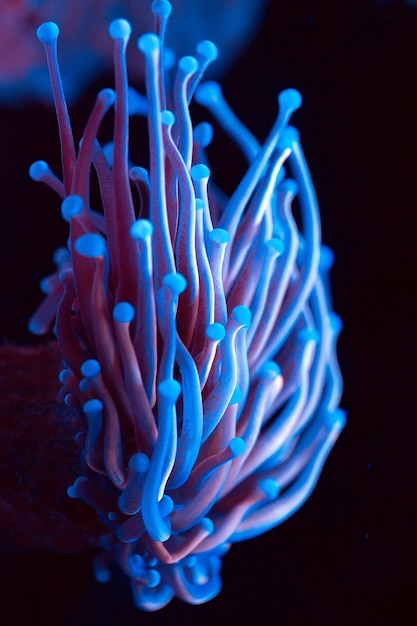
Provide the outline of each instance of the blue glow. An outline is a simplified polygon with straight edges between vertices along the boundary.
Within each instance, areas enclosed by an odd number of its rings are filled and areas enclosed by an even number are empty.
[[[31,328],[45,331],[55,321],[57,337],[65,357],[65,367],[60,376],[64,398],[76,394],[84,422],[83,473],[67,491],[96,509],[105,523],[102,535],[109,552],[96,558],[94,570],[99,582],[110,578],[109,562],[115,561],[130,578],[135,605],[146,610],[160,609],[174,596],[198,605],[219,593],[221,557],[232,543],[253,537],[288,519],[310,496],[326,459],[346,421],[339,406],[342,384],[336,356],[336,341],[342,323],[331,311],[327,276],[334,257],[322,244],[318,203],[296,129],[288,125],[292,115],[301,105],[301,95],[291,88],[278,97],[279,109],[270,133],[262,145],[236,117],[213,82],[198,84],[207,65],[218,53],[207,41],[202,43],[195,56],[180,59],[172,90],[166,90],[162,76],[165,22],[171,7],[165,0],[152,4],[159,20],[157,32],[143,35],[138,44],[146,60],[146,88],[150,170],[129,165],[129,98],[126,52],[131,26],[118,19],[108,29],[114,41],[116,99],[110,89],[99,93],[77,153],[50,36],[54,27],[40,29],[50,68],[62,146],[63,180],[59,180],[42,161],[31,166],[31,176],[51,186],[63,197],[62,214],[70,229],[67,253],[55,256],[60,280],[46,284],[46,299],[31,321]],[[194,130],[188,105],[194,93],[197,101],[207,108],[248,160],[248,169],[229,199],[212,184],[208,152],[213,130],[205,121]],[[114,107],[114,130],[110,162],[95,137],[108,107]],[[102,212],[90,208],[89,179],[92,163],[96,171],[102,199]],[[139,215],[136,209],[132,193],[139,195]]]

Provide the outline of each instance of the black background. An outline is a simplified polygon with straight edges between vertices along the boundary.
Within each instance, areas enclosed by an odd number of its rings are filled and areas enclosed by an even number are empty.
[[[234,546],[223,562],[223,592],[209,604],[194,608],[175,600],[160,612],[150,615],[133,609],[126,580],[117,574],[112,584],[101,586],[93,581],[89,555],[64,557],[55,555],[4,555],[0,557],[0,623],[74,626],[122,624],[225,624],[258,623],[288,626],[310,624],[335,626],[371,624],[401,626],[416,623],[416,414],[415,392],[416,312],[415,279],[417,188],[417,10],[401,2],[381,3],[351,1],[271,0],[259,34],[223,81],[225,95],[241,118],[263,140],[276,114],[276,94],[285,87],[295,87],[303,93],[304,106],[295,116],[320,201],[324,242],[334,250],[337,259],[332,274],[334,307],[345,322],[338,349],[346,386],[342,403],[348,414],[348,423],[329,459],[314,494],[300,511],[278,528],[254,540]],[[40,277],[51,270],[50,259],[53,249],[66,239],[65,225],[60,222],[58,202],[47,189],[28,180],[27,165],[39,158],[58,164],[57,135],[53,115],[46,107],[32,105],[15,109],[0,108],[1,328],[3,336],[23,342],[33,341],[25,330],[27,318],[40,299],[37,284]],[[73,109],[75,133],[80,133],[98,87],[111,84],[100,79]],[[240,172],[237,164],[226,156],[220,164],[223,178],[233,182]]]

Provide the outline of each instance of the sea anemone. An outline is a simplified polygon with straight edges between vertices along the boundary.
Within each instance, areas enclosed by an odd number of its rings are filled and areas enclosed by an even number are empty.
[[[152,3],[156,32],[143,35],[137,42],[146,62],[146,99],[138,97],[149,124],[149,170],[129,164],[129,100],[126,53],[131,27],[123,18],[111,22],[109,32],[114,41],[115,90],[103,89],[98,96],[76,151],[57,61],[58,25],[48,21],[36,31],[46,50],[61,140],[62,180],[41,160],[30,166],[31,177],[47,184],[62,197],[62,216],[69,224],[68,245],[55,253],[57,271],[41,283],[47,297],[29,323],[33,333],[44,334],[53,326],[65,363],[60,375],[63,402],[73,409],[81,460],[80,475],[67,493],[95,508],[104,526],[94,569],[99,582],[110,579],[110,565],[116,561],[130,579],[136,606],[148,610],[160,609],[174,596],[197,605],[219,593],[221,558],[232,543],[253,537],[281,523],[296,511],[312,492],[327,456],[344,425],[344,412],[338,408],[342,385],[334,347],[341,323],[332,311],[327,280],[333,254],[321,244],[317,200],[296,130],[287,124],[302,100],[298,92],[290,88],[279,95],[279,114],[262,146],[226,106],[218,83],[199,83],[207,67],[218,56],[215,45],[205,40],[197,46],[196,55],[179,59],[172,90],[166,89],[163,65],[164,36],[171,5],[165,0]],[[207,150],[213,129],[206,121],[193,128],[189,108],[192,98],[208,109],[249,161],[246,173],[229,198],[211,180]],[[114,109],[114,131],[112,143],[103,148],[96,138],[103,118],[110,108]],[[90,207],[92,171],[100,189],[101,207]]]

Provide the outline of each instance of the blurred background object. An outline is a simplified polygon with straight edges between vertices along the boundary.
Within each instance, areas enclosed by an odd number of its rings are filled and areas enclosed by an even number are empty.
[[[133,42],[144,32],[151,31],[153,18],[150,8],[151,0],[0,0],[0,100],[20,104],[27,98],[50,99],[49,78],[42,49],[35,35],[36,28],[44,21],[54,21],[60,25],[59,57],[65,91],[68,99],[72,100],[78,96],[89,81],[102,71],[112,66],[113,47],[107,33],[107,26],[114,18],[123,17],[130,20],[133,26]],[[178,57],[192,52],[199,41],[205,39],[212,40],[221,50],[221,57],[213,71],[217,77],[226,71],[232,62],[248,44],[260,23],[267,0],[173,0],[173,11],[166,43]],[[129,56],[134,58],[133,73],[137,80],[143,77],[144,66],[141,54],[132,45]]]

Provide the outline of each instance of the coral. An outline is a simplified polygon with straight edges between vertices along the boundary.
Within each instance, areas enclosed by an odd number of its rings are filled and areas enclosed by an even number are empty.
[[[2,551],[19,551],[46,550],[64,553],[78,552],[96,546],[102,531],[94,511],[87,508],[81,502],[69,499],[66,495],[67,482],[75,479],[79,472],[79,448],[74,439],[76,432],[72,423],[74,413],[70,407],[65,407],[58,395],[59,386],[58,373],[62,365],[62,358],[57,342],[48,342],[39,346],[20,347],[13,345],[0,345],[0,421],[1,427],[0,450],[0,543]]]
[[[264,144],[260,144],[227,107],[218,83],[200,82],[207,67],[217,56],[216,45],[204,40],[197,46],[196,57],[184,56],[178,63],[172,90],[166,87],[163,67],[164,33],[172,5],[165,0],[152,3],[156,28],[137,41],[146,64],[146,98],[128,90],[126,50],[131,31],[130,23],[118,18],[108,28],[114,43],[115,90],[103,89],[98,96],[76,151],[57,61],[58,26],[48,21],[37,30],[47,54],[61,141],[63,180],[41,160],[31,166],[31,177],[49,185],[62,197],[62,216],[69,224],[69,245],[56,253],[57,272],[43,281],[46,298],[30,322],[31,331],[42,335],[53,325],[64,359],[61,394],[66,404],[79,414],[72,420],[81,457],[80,475],[67,493],[95,508],[103,524],[102,551],[94,563],[98,581],[110,579],[110,564],[116,561],[130,578],[136,606],[150,611],[163,607],[174,595],[190,603],[203,603],[219,593],[221,557],[232,544],[267,531],[292,515],[312,492],[327,456],[344,425],[344,412],[338,408],[342,385],[334,348],[341,320],[332,312],[327,278],[333,255],[321,242],[317,200],[296,130],[288,124],[292,114],[301,104],[301,96],[293,88],[280,93],[278,116]],[[213,129],[206,121],[193,128],[189,106],[193,99],[210,111],[248,160],[247,172],[229,198],[210,180],[209,147]],[[149,134],[149,170],[129,164],[129,104],[147,115]],[[104,116],[114,107],[114,136],[104,150],[96,138]],[[99,182],[101,207],[90,207],[91,177]]]

